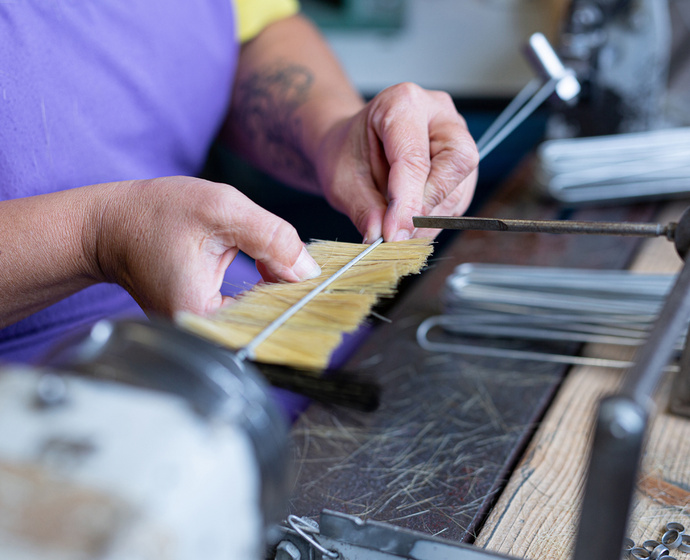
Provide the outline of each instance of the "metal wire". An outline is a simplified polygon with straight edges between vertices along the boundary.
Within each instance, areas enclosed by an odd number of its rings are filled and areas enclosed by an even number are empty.
[[[555,91],[558,81],[552,78],[544,83],[540,80],[536,82],[532,81],[525,87],[497,118],[495,123],[490,126],[487,132],[480,139],[477,144],[480,161],[485,157],[502,141],[525,120]],[[536,86],[541,83],[541,87],[537,90]]]
[[[325,557],[336,559],[340,557],[340,554],[336,551],[332,551],[327,549],[317,542],[315,538],[312,535],[318,534],[318,527],[315,527],[310,524],[304,519],[295,515],[289,515],[287,521],[291,528],[302,538]]]
[[[427,319],[417,329],[417,342],[426,350],[488,357],[517,359],[614,368],[630,368],[631,362],[598,358],[509,349],[447,340],[447,336],[469,336],[475,339],[499,339],[540,340],[634,346],[641,346],[647,339],[665,299],[675,281],[675,275],[647,275],[624,271],[609,271],[466,263],[457,267],[447,280],[443,296],[445,314]],[[441,328],[447,335],[443,340],[429,338],[435,328]],[[675,341],[676,350],[682,349],[684,336]]]
[[[580,203],[647,198],[661,199],[690,192],[690,184],[687,179],[690,174],[690,163],[686,157],[690,147],[690,126],[669,129],[594,137],[550,140],[541,144],[537,153],[536,179],[542,190],[558,200],[569,203]]]

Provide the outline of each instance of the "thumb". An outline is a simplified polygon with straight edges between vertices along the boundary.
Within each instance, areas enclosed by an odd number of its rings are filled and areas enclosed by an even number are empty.
[[[294,282],[315,278],[321,274],[321,269],[309,254],[294,227],[284,220],[260,207],[244,196],[240,203],[235,205],[233,225],[231,233],[234,240],[234,245],[260,263],[259,270],[267,281],[279,279]]]

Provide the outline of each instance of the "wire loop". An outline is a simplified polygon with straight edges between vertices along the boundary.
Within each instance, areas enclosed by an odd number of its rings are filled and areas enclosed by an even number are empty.
[[[293,515],[289,515],[287,521],[291,528],[308,543],[325,557],[336,559],[341,556],[338,552],[329,550],[324,547],[315,540],[314,536],[318,531],[318,526],[313,525],[303,518]]]

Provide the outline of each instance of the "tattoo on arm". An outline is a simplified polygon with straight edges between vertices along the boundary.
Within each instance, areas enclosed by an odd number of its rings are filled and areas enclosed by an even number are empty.
[[[274,66],[263,69],[244,77],[237,83],[233,103],[234,125],[239,127],[239,138],[251,145],[245,147],[251,153],[260,154],[263,165],[279,174],[286,173],[300,182],[313,181],[315,177],[313,166],[307,159],[301,148],[301,135],[303,131],[303,125],[300,117],[296,115],[298,108],[306,102],[315,77],[308,68],[295,64],[280,62]]]

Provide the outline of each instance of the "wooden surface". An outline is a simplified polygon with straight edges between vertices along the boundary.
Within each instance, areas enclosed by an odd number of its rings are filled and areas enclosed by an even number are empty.
[[[565,559],[572,555],[592,426],[597,402],[600,397],[615,390],[621,378],[621,373],[597,368],[577,367],[570,371],[554,402],[476,540],[478,546],[519,557],[533,559],[544,558]],[[679,521],[690,529],[690,420],[671,415],[667,411],[669,384],[668,378],[659,392],[655,416],[652,420],[643,458],[643,466],[635,498],[635,503],[628,534],[639,546],[647,539],[660,540],[663,528],[668,521]],[[679,270],[680,262],[671,243],[661,239],[647,241],[631,269],[642,272],[670,273]],[[663,222],[678,219],[687,202],[670,205],[659,219]],[[620,348],[612,357],[630,359],[633,353]],[[690,558],[690,554],[674,551],[673,555],[680,559]],[[589,352],[600,352],[595,348],[590,348]]]
[[[297,479],[290,513],[316,517],[324,507],[457,540],[472,540],[504,486],[565,375],[566,367],[554,364],[491,359],[425,352],[415,343],[415,330],[422,320],[441,311],[441,296],[446,277],[462,262],[477,262],[613,269],[626,268],[640,242],[635,239],[592,236],[568,236],[467,231],[457,237],[410,288],[388,314],[391,322],[377,327],[348,363],[345,368],[382,385],[382,402],[378,412],[367,414],[313,404],[297,421],[293,429],[297,460]],[[565,216],[556,205],[540,200],[526,188],[530,175],[528,164],[480,214],[488,217],[553,219]],[[638,205],[574,211],[571,219],[613,221],[650,221],[656,209],[649,205]],[[548,348],[553,351],[575,350],[571,347]]]

